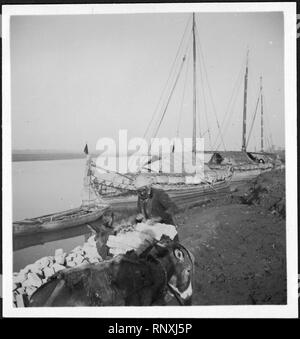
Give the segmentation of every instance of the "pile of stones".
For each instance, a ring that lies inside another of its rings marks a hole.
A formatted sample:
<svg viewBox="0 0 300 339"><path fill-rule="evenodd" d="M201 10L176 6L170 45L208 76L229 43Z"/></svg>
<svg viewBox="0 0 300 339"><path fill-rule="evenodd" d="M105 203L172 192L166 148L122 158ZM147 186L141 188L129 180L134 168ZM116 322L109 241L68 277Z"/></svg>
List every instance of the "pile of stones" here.
<svg viewBox="0 0 300 339"><path fill-rule="evenodd" d="M15 307L26 307L29 299L34 292L51 278L54 274L64 269L90 263L97 263L103 260L98 253L94 234L87 241L83 246L78 246L69 253L67 254L61 249L56 249L54 256L50 256L44 257L38 260L33 264L28 265L18 272L13 274L13 302Z"/></svg>

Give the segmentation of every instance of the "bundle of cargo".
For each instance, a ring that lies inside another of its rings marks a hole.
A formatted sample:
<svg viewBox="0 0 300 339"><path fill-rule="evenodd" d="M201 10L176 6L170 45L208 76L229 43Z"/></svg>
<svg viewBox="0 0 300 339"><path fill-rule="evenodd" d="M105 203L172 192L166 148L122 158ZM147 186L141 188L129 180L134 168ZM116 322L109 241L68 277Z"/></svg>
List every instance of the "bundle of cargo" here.
<svg viewBox="0 0 300 339"><path fill-rule="evenodd" d="M160 241L163 236L165 236L173 240L177 234L176 226L158 223L153 225L148 223L138 223L133 227L125 228L116 235L110 235L108 238L107 245L111 254L115 256L119 254L124 254L128 252L133 250L139 255L145 250L152 244L157 241Z"/></svg>
<svg viewBox="0 0 300 339"><path fill-rule="evenodd" d="M110 236L107 243L112 257L103 261L97 252L97 245L94 237L89 238L88 242L82 246L76 247L71 253L67 255L61 251L57 251L55 257L41 259L15 276L15 280L19 277L18 284L21 280L20 275L26 271L26 281L14 291L14 303L16 307L63 306L93 306L142 305L146 306L157 304L164 305L174 294L180 305L191 304L192 288L193 258L190 252L183 246L173 240L178 233L173 225L143 223L135 225L125 225L119 228L116 235ZM89 251L90 258L85 257Z"/></svg>

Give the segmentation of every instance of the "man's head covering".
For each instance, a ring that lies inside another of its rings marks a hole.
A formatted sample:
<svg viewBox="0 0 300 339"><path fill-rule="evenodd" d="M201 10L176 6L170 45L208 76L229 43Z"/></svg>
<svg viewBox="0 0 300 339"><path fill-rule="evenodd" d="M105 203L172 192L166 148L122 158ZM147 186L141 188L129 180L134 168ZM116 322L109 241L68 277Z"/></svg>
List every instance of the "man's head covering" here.
<svg viewBox="0 0 300 339"><path fill-rule="evenodd" d="M135 180L134 185L136 189L141 189L139 188L147 187L151 186L152 182L152 180L149 176L143 175L138 175L136 179Z"/></svg>

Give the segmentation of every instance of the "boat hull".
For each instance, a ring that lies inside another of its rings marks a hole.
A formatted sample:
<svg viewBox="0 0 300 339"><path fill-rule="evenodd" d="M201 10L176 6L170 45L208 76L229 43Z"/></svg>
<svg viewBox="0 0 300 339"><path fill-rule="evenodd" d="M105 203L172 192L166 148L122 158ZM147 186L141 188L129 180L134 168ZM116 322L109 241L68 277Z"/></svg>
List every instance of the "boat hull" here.
<svg viewBox="0 0 300 339"><path fill-rule="evenodd" d="M108 211L109 207L106 205L101 206L92 208L82 207L65 211L60 213L56 213L45 216L35 218L31 219L26 219L22 221L13 222L13 236L19 236L26 235L35 233L55 231L79 226L87 224L95 221L99 219L103 216L104 212Z"/></svg>
<svg viewBox="0 0 300 339"><path fill-rule="evenodd" d="M261 169L247 170L241 171L235 170L232 178L232 182L245 181L250 180L256 177L261 174L272 170L271 168L269 169Z"/></svg>
<svg viewBox="0 0 300 339"><path fill-rule="evenodd" d="M176 186L165 185L165 187L162 185L157 187L164 190L168 193L170 197L178 206L183 208L189 205L204 202L221 195L226 194L230 192L230 186L228 181L221 181L223 182L216 183L212 185L210 184L203 184L187 185L184 187ZM133 194L125 197L119 196L109 197L111 196L104 196L102 197L106 204L110 204L114 209L118 209L127 208L127 209L136 208L137 204L137 194Z"/></svg>

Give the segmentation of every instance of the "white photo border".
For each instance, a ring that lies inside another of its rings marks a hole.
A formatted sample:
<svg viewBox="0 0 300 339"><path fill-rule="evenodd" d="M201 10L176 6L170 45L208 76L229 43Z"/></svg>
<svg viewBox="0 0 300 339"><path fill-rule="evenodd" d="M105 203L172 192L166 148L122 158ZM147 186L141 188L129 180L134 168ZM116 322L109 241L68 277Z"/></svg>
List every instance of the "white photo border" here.
<svg viewBox="0 0 300 339"><path fill-rule="evenodd" d="M3 185L2 221L3 243L3 317L80 317L91 318L95 317L104 318L262 318L293 318L298 316L298 279L297 208L297 102L296 87L297 83L296 70L296 3L275 2L259 3L200 3L137 4L43 5L8 5L2 7L2 41L3 51L2 66L3 72L2 85L3 109L2 113L3 129L3 142L2 151L3 169L2 173ZM13 254L12 235L12 185L11 142L11 105L10 52L10 17L17 15L59 15L153 13L161 13L200 12L204 13L241 12L276 12L277 10L284 13L284 55L285 131L286 163L286 223L287 255L287 305L254 305L232 306L199 306L171 307L167 306L159 307L72 307L58 308L54 307L34 308L14 308L12 301Z"/></svg>

